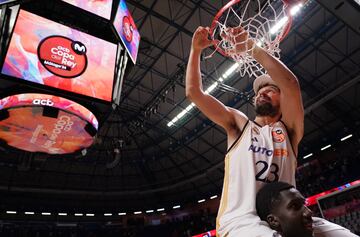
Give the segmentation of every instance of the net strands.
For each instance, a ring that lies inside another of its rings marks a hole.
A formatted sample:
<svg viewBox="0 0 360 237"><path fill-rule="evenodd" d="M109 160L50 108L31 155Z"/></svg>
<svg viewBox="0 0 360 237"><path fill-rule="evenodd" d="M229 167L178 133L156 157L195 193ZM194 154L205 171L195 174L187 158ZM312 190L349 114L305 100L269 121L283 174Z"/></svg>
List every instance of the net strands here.
<svg viewBox="0 0 360 237"><path fill-rule="evenodd" d="M231 1L236 3L231 5L231 2L223 8L223 12L219 11L220 15L215 17L214 21L211 27L211 37L214 41L215 49L225 56L230 57L238 63L238 70L241 76L247 75L256 77L266 73L265 69L252 57L252 51L256 44L264 49L270 54L280 59L280 54L279 43L286 34L291 24L290 23L291 20L286 11L287 6L282 1L278 0L273 1L267 0L262 3L258 0L244 0L242 1ZM241 41L236 41L233 39L244 33L243 31L237 35L230 34L230 28L236 28L241 27L248 33L248 37ZM239 53L234 49L241 44L245 45L245 51ZM206 59L212 57L215 52L214 50ZM255 44L247 44L249 40L253 40ZM275 29L277 24L280 29ZM284 21L279 25L280 20ZM252 47L247 46L252 45Z"/></svg>

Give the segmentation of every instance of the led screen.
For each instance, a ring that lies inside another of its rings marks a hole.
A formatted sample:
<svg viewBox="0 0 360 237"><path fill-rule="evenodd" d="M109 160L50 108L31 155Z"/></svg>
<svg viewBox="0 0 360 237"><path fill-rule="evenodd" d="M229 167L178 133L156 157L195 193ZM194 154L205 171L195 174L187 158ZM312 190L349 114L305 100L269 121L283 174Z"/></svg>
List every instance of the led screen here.
<svg viewBox="0 0 360 237"><path fill-rule="evenodd" d="M10 96L0 100L0 139L5 142L10 146L23 150L34 152L42 152L52 154L62 154L71 153L89 146L93 143L94 139L93 135L89 134L86 128L90 126L96 132L98 128L98 122L95 116L89 110L73 101L63 98L51 95L29 93ZM51 113L44 111L44 107L52 107L58 109ZM4 110L8 112L4 115Z"/></svg>
<svg viewBox="0 0 360 237"><path fill-rule="evenodd" d="M216 230L213 230L200 234L192 236L193 237L215 237L216 235Z"/></svg>
<svg viewBox="0 0 360 237"><path fill-rule="evenodd" d="M16 22L3 67L1 72L6 75L11 76L28 81L44 85L111 102L116 56L117 46L114 44L52 21L46 19L20 9L18 18Z"/></svg>
<svg viewBox="0 0 360 237"><path fill-rule="evenodd" d="M17 0L0 0L0 5L3 4L16 1ZM0 12L1 12L1 11L0 10Z"/></svg>
<svg viewBox="0 0 360 237"><path fill-rule="evenodd" d="M63 0L63 1L92 13L100 16L109 20L110 20L112 7L112 0Z"/></svg>
<svg viewBox="0 0 360 237"><path fill-rule="evenodd" d="M120 0L120 1L115 17L114 22L114 26L118 34L125 46L134 64L136 63L140 39L140 34L130 13L128 9L124 0Z"/></svg>

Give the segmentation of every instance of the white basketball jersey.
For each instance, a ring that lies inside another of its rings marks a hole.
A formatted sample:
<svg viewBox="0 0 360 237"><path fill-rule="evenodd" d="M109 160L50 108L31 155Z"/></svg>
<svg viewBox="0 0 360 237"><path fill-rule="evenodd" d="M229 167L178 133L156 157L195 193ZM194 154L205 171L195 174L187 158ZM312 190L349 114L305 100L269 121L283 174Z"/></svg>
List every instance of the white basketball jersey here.
<svg viewBox="0 0 360 237"><path fill-rule="evenodd" d="M256 213L256 195L258 190L268 182L279 181L283 181L295 185L296 158L289 139L285 125L280 121L270 125L261 126L252 121L248 121L245 126L241 135L229 149L225 158L225 170L222 194L217 220L217 230L218 236L223 236L232 229L245 228L250 225L255 221L260 221Z"/></svg>

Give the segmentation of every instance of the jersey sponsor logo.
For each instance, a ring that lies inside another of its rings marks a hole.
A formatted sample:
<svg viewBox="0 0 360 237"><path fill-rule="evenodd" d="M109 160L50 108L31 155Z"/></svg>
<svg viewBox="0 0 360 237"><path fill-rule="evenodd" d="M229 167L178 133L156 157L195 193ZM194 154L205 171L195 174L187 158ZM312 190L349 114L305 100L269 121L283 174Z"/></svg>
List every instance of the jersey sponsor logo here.
<svg viewBox="0 0 360 237"><path fill-rule="evenodd" d="M274 152L274 157L287 157L289 153L288 153L287 149L275 149Z"/></svg>
<svg viewBox="0 0 360 237"><path fill-rule="evenodd" d="M288 156L288 152L287 149L277 148L273 150L269 149L265 147L262 147L254 145L251 144L248 149L248 151L252 151L253 153L257 153L268 156L269 157L273 155L275 156L273 157L286 157Z"/></svg>
<svg viewBox="0 0 360 237"><path fill-rule="evenodd" d="M258 142L258 139L255 137L254 137L250 139L252 140L250 141L254 142Z"/></svg>
<svg viewBox="0 0 360 237"><path fill-rule="evenodd" d="M260 133L259 129L256 127L252 127L252 131L256 134L259 135Z"/></svg>
<svg viewBox="0 0 360 237"><path fill-rule="evenodd" d="M277 143L281 143L285 141L285 135L281 128L275 128L272 132L273 141Z"/></svg>
<svg viewBox="0 0 360 237"><path fill-rule="evenodd" d="M250 148L249 146L248 151L252 151L254 153L265 154L267 156L272 156L273 154L273 150L269 149L265 147L261 147L254 145L250 145Z"/></svg>

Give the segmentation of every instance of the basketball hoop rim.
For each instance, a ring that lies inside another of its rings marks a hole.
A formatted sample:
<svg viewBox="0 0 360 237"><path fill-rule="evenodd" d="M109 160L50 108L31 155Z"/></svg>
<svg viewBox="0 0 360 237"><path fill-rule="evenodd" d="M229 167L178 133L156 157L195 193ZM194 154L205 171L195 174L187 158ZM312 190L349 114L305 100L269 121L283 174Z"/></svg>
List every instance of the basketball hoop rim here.
<svg viewBox="0 0 360 237"><path fill-rule="evenodd" d="M214 32L217 22L221 15L233 5L243 0L231 0L225 5L221 8L215 16L211 24L210 31L210 35L212 36ZM288 16L288 20L287 25L286 25L282 35L278 35L276 38L280 37L279 42L281 42L286 36L289 32L291 28L293 19L290 13L290 9L288 8L289 4L288 0L281 0L286 7L286 15ZM224 50L218 47L217 48L217 44L214 40L212 43L216 50L224 56L227 57L229 56Z"/></svg>

